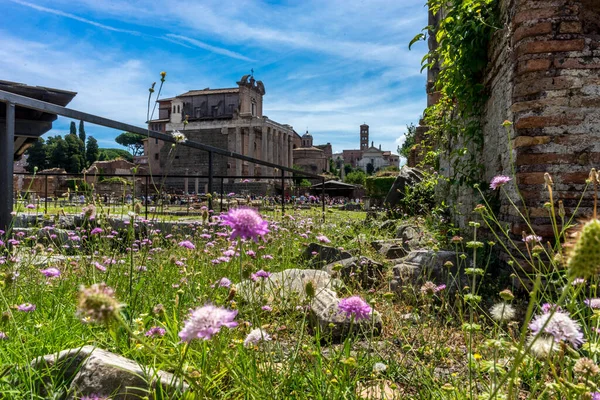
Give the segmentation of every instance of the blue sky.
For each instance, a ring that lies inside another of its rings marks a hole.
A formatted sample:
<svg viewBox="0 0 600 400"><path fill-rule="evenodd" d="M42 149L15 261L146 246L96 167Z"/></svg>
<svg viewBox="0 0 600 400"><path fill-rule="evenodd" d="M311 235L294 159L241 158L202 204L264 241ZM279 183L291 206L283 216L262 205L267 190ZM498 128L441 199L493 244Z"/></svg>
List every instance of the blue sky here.
<svg viewBox="0 0 600 400"><path fill-rule="evenodd" d="M254 69L255 77L265 83L264 114L275 121L292 125L301 134L308 128L318 144L331 142L335 151L358 148L360 123L369 123L371 140L384 149L394 151L403 140L406 125L412 122L416 124L426 105L425 90L426 76L420 73L420 61L427 49L423 41L408 51L408 43L427 23L425 0L314 0L278 1L235 0L228 2L208 0L113 1L103 0L0 0L3 6L0 28L0 79L79 92L69 107L141 126L145 125L148 88L164 69L168 73L162 97L169 97L192 89L234 87L237 80ZM96 137L102 147L117 147L113 140L120 132L87 124L87 133ZM69 120L60 117L49 134L68 134Z"/></svg>

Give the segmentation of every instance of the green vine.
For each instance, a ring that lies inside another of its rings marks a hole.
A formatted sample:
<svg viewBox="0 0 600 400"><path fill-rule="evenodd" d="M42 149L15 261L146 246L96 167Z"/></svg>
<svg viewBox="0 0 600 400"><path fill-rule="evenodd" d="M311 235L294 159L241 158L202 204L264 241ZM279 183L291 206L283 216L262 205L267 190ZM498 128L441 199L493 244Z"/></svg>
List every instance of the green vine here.
<svg viewBox="0 0 600 400"><path fill-rule="evenodd" d="M483 143L481 120L482 111L487 97L483 81L488 58L487 52L489 43L498 21L498 0L429 0L427 4L434 15L441 16L437 26L428 26L410 42L411 47L415 42L433 37L438 44L422 59L422 69L440 68L434 84L434 91L439 93L439 101L426 109L424 119L429 129L421 150L424 154L426 164L434 166L439 165L438 158L443 153L452 167L452 176L448 177L451 183L460 185L467 184L471 185L481 181L483 166L479 161L479 156Z"/></svg>

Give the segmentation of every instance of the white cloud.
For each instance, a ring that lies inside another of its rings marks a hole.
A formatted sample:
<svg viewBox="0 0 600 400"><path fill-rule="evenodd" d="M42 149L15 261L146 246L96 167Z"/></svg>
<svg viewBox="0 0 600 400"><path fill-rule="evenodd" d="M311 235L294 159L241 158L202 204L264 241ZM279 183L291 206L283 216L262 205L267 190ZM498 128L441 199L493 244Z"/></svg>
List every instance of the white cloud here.
<svg viewBox="0 0 600 400"><path fill-rule="evenodd" d="M167 34L166 37L170 39L174 39L186 42L196 47L229 57L246 61L255 61L238 53L224 49L213 46L192 38L174 34Z"/></svg>

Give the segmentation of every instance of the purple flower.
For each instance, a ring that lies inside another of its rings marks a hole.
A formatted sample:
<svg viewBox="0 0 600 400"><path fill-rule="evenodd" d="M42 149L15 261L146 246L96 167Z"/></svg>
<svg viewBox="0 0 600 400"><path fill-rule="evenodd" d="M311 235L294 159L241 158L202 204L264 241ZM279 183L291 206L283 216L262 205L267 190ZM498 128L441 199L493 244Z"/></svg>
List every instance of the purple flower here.
<svg viewBox="0 0 600 400"><path fill-rule="evenodd" d="M0 331L0 340L6 340L8 339L8 335L4 332Z"/></svg>
<svg viewBox="0 0 600 400"><path fill-rule="evenodd" d="M511 178L507 176L501 175L497 175L499 176L496 176L491 180L490 187L492 190L496 190L498 188L511 181Z"/></svg>
<svg viewBox="0 0 600 400"><path fill-rule="evenodd" d="M44 269L39 271L43 274L48 278L51 278L60 276L61 274L60 270L54 267L49 267L51 268Z"/></svg>
<svg viewBox="0 0 600 400"><path fill-rule="evenodd" d="M575 349L584 342L583 334L579 323L571 319L568 313L558 311L553 314L547 313L539 315L530 323L529 327L534 335L536 335L541 332L552 336L557 343L562 341L570 343ZM544 324L545 326L542 331Z"/></svg>
<svg viewBox="0 0 600 400"><path fill-rule="evenodd" d="M230 328L236 327L238 324L234 320L237 314L237 310L229 310L209 304L195 310L191 313L190 317L185 323L184 327L179 334L182 341L189 342L194 339L200 339L209 340L214 335L220 331L223 326Z"/></svg>
<svg viewBox="0 0 600 400"><path fill-rule="evenodd" d="M347 298L341 299L338 304L338 308L340 312L344 313L348 318L353 317L357 320L367 319L370 317L372 310L370 306L359 296L352 296Z"/></svg>
<svg viewBox="0 0 600 400"><path fill-rule="evenodd" d="M37 207L33 204L29 204L25 207L28 209L34 209Z"/></svg>
<svg viewBox="0 0 600 400"><path fill-rule="evenodd" d="M270 260L273 259L273 256L268 254L264 255L261 257L266 260Z"/></svg>
<svg viewBox="0 0 600 400"><path fill-rule="evenodd" d="M251 275L256 278L261 278L265 279L269 277L272 274L269 272L265 271L262 269Z"/></svg>
<svg viewBox="0 0 600 400"><path fill-rule="evenodd" d="M230 210L226 215L221 216L221 225L228 226L233 229L229 240L233 240L237 238L258 240L258 236L263 236L269 232L268 227L268 222L263 220L256 210L249 208L238 208Z"/></svg>
<svg viewBox="0 0 600 400"><path fill-rule="evenodd" d="M195 249L195 245L190 241L189 240L185 240L185 241L180 242L177 244L181 247L182 247L193 250Z"/></svg>
<svg viewBox="0 0 600 400"><path fill-rule="evenodd" d="M246 255L253 258L257 255L256 254L253 250L248 250L247 252L246 250Z"/></svg>
<svg viewBox="0 0 600 400"><path fill-rule="evenodd" d="M219 287L223 287L228 288L230 287L232 283L228 278L224 277L222 277L217 283Z"/></svg>
<svg viewBox="0 0 600 400"><path fill-rule="evenodd" d="M20 311L25 312L31 312L36 310L36 306L33 304L29 303L25 303L20 305L16 308Z"/></svg>
<svg viewBox="0 0 600 400"><path fill-rule="evenodd" d="M316 237L317 240L322 243L326 243L326 244L331 242L326 236L321 234Z"/></svg>
<svg viewBox="0 0 600 400"><path fill-rule="evenodd" d="M587 306L593 309L600 309L600 298L593 298L591 299L585 299L584 302Z"/></svg>
<svg viewBox="0 0 600 400"><path fill-rule="evenodd" d="M157 326L154 326L148 330L145 334L146 337L161 337L165 335L166 331L166 330L162 328Z"/></svg>
<svg viewBox="0 0 600 400"><path fill-rule="evenodd" d="M92 229L90 233L92 235L100 234L103 233L103 229L98 227L97 227L93 229Z"/></svg>
<svg viewBox="0 0 600 400"><path fill-rule="evenodd" d="M561 307L555 304L549 303L544 303L541 307L542 312L544 313L548 313L554 309L556 309L557 312L561 312L563 311Z"/></svg>
<svg viewBox="0 0 600 400"><path fill-rule="evenodd" d="M594 392L592 393L591 394L591 400L600 400L600 392Z"/></svg>
<svg viewBox="0 0 600 400"><path fill-rule="evenodd" d="M268 312L272 311L272 307L271 307L267 305L263 306L262 305L261 309Z"/></svg>

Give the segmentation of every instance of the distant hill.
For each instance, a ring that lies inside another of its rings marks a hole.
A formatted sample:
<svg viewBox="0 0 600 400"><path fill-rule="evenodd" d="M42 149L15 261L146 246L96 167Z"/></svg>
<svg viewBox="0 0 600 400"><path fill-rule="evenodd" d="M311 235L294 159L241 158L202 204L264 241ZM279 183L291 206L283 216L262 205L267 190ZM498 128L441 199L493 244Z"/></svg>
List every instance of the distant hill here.
<svg viewBox="0 0 600 400"><path fill-rule="evenodd" d="M122 158L128 161L132 162L133 158L132 154L126 150L121 149L107 148L99 148L99 160L101 161L114 160L112 159Z"/></svg>

